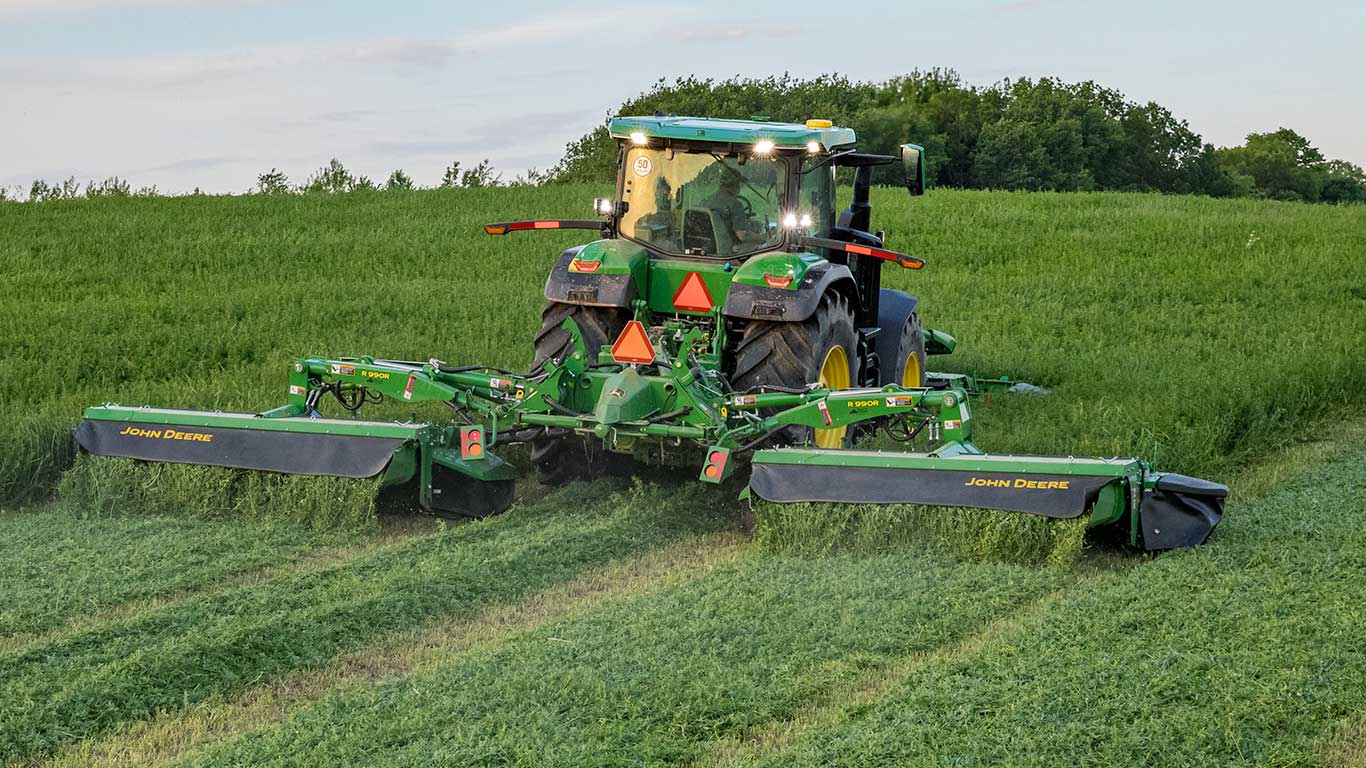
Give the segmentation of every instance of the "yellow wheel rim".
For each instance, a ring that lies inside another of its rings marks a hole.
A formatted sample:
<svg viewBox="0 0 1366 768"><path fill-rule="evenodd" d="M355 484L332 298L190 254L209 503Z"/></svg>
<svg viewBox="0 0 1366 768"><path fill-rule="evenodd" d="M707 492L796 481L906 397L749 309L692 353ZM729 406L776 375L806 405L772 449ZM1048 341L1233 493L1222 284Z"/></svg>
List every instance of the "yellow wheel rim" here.
<svg viewBox="0 0 1366 768"><path fill-rule="evenodd" d="M922 386L922 374L918 356L913 352L908 356L903 369L903 375L901 379L901 386L909 388L917 388Z"/></svg>
<svg viewBox="0 0 1366 768"><path fill-rule="evenodd" d="M846 389L851 386L850 371L847 355L843 347L836 345L829 350L820 367L818 382L822 388L835 389ZM836 429L815 430L814 437L818 448L843 448L847 427L834 428Z"/></svg>

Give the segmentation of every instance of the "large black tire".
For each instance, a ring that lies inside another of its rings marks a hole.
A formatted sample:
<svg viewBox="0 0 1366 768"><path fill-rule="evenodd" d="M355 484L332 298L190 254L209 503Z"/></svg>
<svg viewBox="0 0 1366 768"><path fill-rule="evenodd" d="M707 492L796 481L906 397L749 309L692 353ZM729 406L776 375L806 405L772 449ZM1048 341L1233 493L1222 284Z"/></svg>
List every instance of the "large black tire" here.
<svg viewBox="0 0 1366 768"><path fill-rule="evenodd" d="M823 296L815 313L803 322L749 321L736 350L736 362L731 378L732 387L737 391L757 390L762 384L799 388L818 381L822 364L834 347L842 347L849 368L846 386L859 386L859 361L854 321L848 298L834 291ZM810 442L813 436L811 428L787 427L766 441L768 445L799 444ZM840 443L847 445L852 434L847 429Z"/></svg>
<svg viewBox="0 0 1366 768"><path fill-rule="evenodd" d="M886 374L885 382L910 387L924 387L926 378L926 364L927 360L924 330L917 313L912 313L902 329L896 359L889 361L879 361ZM907 365L911 360L915 360L915 369L912 373L911 380L906 379ZM892 329L882 329L885 334Z"/></svg>
<svg viewBox="0 0 1366 768"><path fill-rule="evenodd" d="M542 312L542 323L535 340L535 352L532 369L533 375L542 372L547 359L560 359L568 352L572 337L562 326L565 319L572 317L580 329L590 361L595 361L601 347L615 340L629 319L625 310L607 307L594 307L548 302ZM605 452L596 438L590 440L578 435L565 436L535 439L531 443L530 458L538 480L543 484L555 486L578 480L591 480L605 472Z"/></svg>

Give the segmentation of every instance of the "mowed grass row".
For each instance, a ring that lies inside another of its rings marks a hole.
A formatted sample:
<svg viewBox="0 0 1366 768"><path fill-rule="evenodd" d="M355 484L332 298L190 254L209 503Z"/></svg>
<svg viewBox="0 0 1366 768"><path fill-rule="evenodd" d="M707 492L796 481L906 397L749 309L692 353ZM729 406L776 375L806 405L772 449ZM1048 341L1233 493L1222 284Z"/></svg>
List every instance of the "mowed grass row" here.
<svg viewBox="0 0 1366 768"><path fill-rule="evenodd" d="M1041 596L1074 582L1075 576L1059 570L1006 565L970 566L903 553L865 558L835 557L822 561L756 555L670 590L628 601L610 603L586 615L555 622L489 649L457 657L434 669L324 700L289 719L184 763L197 766L329 764L407 766L511 765L624 766L675 764L696 756L713 740L789 718L810 701L893 660L962 639L998 617L1023 610Z"/></svg>
<svg viewBox="0 0 1366 768"><path fill-rule="evenodd" d="M717 491L694 484L626 488L604 481L576 486L541 503L518 508L497 519L453 527L337 566L291 574L268 582L181 601L117 622L0 655L0 761L30 759L128 722L265 682L291 671L315 666L398 632L517 600L595 567L726 525L727 502Z"/></svg>
<svg viewBox="0 0 1366 768"><path fill-rule="evenodd" d="M320 547L345 543L351 538L319 534L288 523L203 520L163 515L110 517L81 515L66 509L51 508L27 513L0 516L0 634L0 648L12 637L45 631L61 624L129 602L199 589L254 570L295 560Z"/></svg>
<svg viewBox="0 0 1366 768"><path fill-rule="evenodd" d="M286 366L298 356L367 354L524 368L528 361L545 277L561 248L588 239L587 233L533 233L494 238L482 234L481 223L532 216L580 216L601 187L567 187L321 196L95 200L0 208L0 256L7 301L0 305L0 332L13 375L0 379L0 504L50 494L68 452L67 432L86 405L103 401L256 411L283 401ZM1028 194L939 190L913 201L896 189L875 190L875 225L890 231L890 245L928 258L923 272L885 270L886 283L920 295L926 324L958 335L961 351L931 366L1010 375L1052 388L1051 398L1002 398L979 410L979 442L986 450L1142 456L1174 470L1216 476L1266 453L1297 431L1362 402L1366 360L1357 351L1366 340L1366 209L1128 194Z"/></svg>
<svg viewBox="0 0 1366 768"><path fill-rule="evenodd" d="M1198 766L1339 765L1341 756L1366 753L1360 722L1366 704L1366 476L1366 449L1359 447L1250 505L1234 507L1212 544L1094 580L974 655L916 672L876 707L850 708L831 718L837 725L811 731L787 749L751 762L765 766L997 765L1030 766Z"/></svg>

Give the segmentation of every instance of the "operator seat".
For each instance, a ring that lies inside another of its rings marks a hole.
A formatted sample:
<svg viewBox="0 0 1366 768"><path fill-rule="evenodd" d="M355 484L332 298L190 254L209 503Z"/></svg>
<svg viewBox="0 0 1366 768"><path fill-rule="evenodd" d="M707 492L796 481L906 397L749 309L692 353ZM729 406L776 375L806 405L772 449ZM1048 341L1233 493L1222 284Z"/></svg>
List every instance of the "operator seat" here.
<svg viewBox="0 0 1366 768"><path fill-rule="evenodd" d="M708 208L686 208L683 213L683 246L685 251L692 249L702 249L705 253L720 256L730 256L734 248L734 238L729 228L716 211Z"/></svg>

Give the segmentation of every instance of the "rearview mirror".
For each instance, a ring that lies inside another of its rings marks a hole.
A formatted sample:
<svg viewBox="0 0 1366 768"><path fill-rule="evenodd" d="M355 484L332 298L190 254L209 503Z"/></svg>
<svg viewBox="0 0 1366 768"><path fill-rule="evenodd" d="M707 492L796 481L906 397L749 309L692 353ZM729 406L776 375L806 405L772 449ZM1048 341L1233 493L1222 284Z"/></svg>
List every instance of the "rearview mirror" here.
<svg viewBox="0 0 1366 768"><path fill-rule="evenodd" d="M900 146L905 182L910 195L917 196L924 194L925 180L923 156L924 151L923 147L913 144L904 144Z"/></svg>

